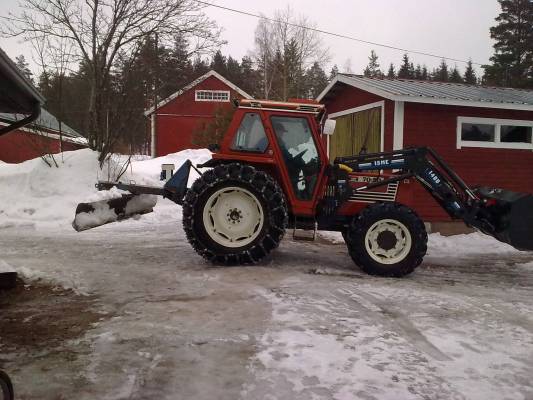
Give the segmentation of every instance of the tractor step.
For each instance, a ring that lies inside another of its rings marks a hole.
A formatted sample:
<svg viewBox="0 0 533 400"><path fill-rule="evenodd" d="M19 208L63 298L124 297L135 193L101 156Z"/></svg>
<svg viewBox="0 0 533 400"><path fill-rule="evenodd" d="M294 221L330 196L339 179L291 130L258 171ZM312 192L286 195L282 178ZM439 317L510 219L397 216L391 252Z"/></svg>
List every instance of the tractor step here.
<svg viewBox="0 0 533 400"><path fill-rule="evenodd" d="M293 232L293 240L300 241L311 241L311 242L316 240L317 232L317 227L318 225L316 221L312 220L312 221L308 219L299 221L297 217L295 217Z"/></svg>

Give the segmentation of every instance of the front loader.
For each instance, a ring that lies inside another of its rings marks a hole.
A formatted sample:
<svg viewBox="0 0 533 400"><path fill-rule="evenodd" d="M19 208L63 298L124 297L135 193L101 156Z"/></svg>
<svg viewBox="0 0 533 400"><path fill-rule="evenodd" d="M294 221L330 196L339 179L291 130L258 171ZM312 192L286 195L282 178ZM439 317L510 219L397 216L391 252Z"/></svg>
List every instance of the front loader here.
<svg viewBox="0 0 533 400"><path fill-rule="evenodd" d="M101 223L129 217L128 204L138 195L159 194L183 206L183 227L188 240L196 252L209 261L219 264L249 264L258 262L278 246L288 228L298 229L338 231L343 234L351 257L362 270L372 275L400 277L410 273L421 263L427 249L427 235L424 224L412 208L414 185L421 184L453 219L458 219L488 235L522 250L533 250L533 195L488 188L471 189L432 149L424 147L338 158L330 164L321 135L332 128L332 121L324 121L325 110L323 105L249 100L240 100L227 132L210 161L196 167L188 160L161 189L113 182L99 182L98 189L108 189L114 186L130 192L114 210L117 216ZM79 222L100 207L85 203L79 206L74 226L79 231L88 227ZM201 175L188 190L187 183L191 167L196 169Z"/></svg>

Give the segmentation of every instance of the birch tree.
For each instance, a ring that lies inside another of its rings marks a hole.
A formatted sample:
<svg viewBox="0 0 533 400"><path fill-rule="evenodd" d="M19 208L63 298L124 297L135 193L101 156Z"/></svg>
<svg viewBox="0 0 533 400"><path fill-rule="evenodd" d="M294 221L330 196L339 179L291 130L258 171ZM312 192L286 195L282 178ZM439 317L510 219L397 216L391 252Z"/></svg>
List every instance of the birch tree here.
<svg viewBox="0 0 533 400"><path fill-rule="evenodd" d="M89 70L90 80L88 138L90 147L101 152L100 157L101 163L112 149L113 134L106 135L106 116L109 103L109 88L111 83L112 69L119 54L128 54L135 55L146 38L157 33L161 41L170 41L177 33L189 38L197 51L209 50L220 46L219 30L214 22L208 19L203 12L203 6L192 0L21 0L21 13L17 15L9 14L10 23L0 29L4 35L17 36L33 42L37 42L53 38L62 38L73 45L75 57L73 62L85 64Z"/></svg>

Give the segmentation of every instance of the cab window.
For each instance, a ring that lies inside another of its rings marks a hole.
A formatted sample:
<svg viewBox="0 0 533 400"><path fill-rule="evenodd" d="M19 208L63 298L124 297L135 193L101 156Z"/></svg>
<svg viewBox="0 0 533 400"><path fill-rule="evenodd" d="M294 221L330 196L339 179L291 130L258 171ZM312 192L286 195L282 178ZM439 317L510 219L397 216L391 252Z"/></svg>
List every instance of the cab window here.
<svg viewBox="0 0 533 400"><path fill-rule="evenodd" d="M311 200L320 170L320 163L318 155L318 150L312 135L312 131L306 118L292 117L271 117L272 126L273 126L280 150L285 161L294 192L297 198L301 200Z"/></svg>
<svg viewBox="0 0 533 400"><path fill-rule="evenodd" d="M259 114L255 113L246 113L234 138L231 148L232 150L243 151L261 152L262 153L268 148L268 140Z"/></svg>

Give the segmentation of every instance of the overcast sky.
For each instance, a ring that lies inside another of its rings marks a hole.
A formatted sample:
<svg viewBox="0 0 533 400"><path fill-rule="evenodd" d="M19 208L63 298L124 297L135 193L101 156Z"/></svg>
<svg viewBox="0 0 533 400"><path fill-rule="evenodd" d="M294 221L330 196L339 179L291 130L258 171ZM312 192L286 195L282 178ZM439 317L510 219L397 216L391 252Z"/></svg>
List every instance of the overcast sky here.
<svg viewBox="0 0 533 400"><path fill-rule="evenodd" d="M289 4L296 14L304 14L321 29L374 42L466 60L471 58L476 62L487 63L493 51L489 30L500 10L497 0L293 0L212 0L211 2L244 11L272 16L275 10L286 8ZM381 68L386 71L390 62L400 65L401 52L330 36L322 35L323 42L330 49L331 61L327 66L328 72L333 64L337 64L342 72L350 64L353 73L361 73L367 63L370 50L374 49L380 58ZM254 48L254 31L258 21L253 17L241 15L208 6L206 13L224 29L223 37L228 43L221 49L225 55L231 55L239 60ZM0 45L12 58L23 53L31 63L31 47L17 39L0 39ZM438 59L412 54L411 59L416 63L425 64L431 69L440 63ZM0 15L6 15L9 11L16 12L19 0L2 0ZM457 63L460 70L464 69L464 64ZM457 62L450 61L452 67ZM33 62L31 67L37 72Z"/></svg>

